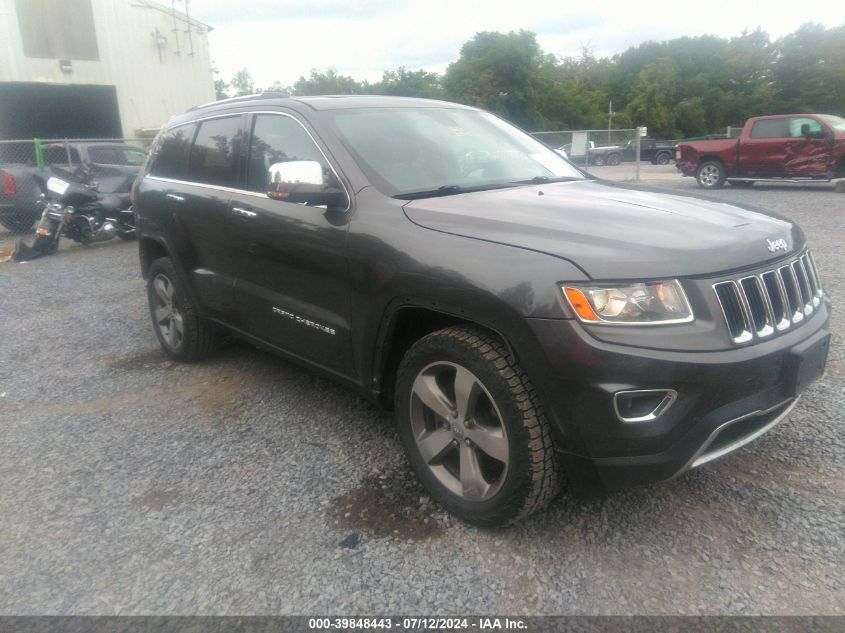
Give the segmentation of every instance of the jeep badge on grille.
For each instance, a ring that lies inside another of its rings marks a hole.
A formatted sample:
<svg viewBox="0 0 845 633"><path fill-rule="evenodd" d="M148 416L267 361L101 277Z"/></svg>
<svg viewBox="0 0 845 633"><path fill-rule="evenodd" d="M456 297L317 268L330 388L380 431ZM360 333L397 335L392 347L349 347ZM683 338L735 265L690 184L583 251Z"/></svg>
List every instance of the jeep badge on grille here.
<svg viewBox="0 0 845 633"><path fill-rule="evenodd" d="M771 240L767 239L768 250L773 253L781 250L785 251L789 249L785 239L779 238L781 239Z"/></svg>

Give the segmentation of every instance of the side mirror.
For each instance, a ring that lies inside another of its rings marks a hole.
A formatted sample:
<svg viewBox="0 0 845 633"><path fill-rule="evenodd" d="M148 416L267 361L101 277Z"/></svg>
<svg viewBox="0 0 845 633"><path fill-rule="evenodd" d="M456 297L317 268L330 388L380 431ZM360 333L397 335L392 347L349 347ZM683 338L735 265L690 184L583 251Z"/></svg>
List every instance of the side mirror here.
<svg viewBox="0 0 845 633"><path fill-rule="evenodd" d="M289 161L271 165L268 170L267 183L267 196L271 199L314 206L324 205L330 208L335 208L343 206L347 203L346 194L332 173L326 169L317 161Z"/></svg>

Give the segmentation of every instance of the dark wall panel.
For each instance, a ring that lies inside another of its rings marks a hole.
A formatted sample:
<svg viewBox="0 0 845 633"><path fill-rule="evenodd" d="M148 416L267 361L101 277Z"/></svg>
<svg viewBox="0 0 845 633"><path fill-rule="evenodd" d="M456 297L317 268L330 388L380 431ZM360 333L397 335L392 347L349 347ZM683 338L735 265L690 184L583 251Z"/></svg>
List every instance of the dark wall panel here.
<svg viewBox="0 0 845 633"><path fill-rule="evenodd" d="M14 82L0 83L0 139L43 138L120 138L122 133L115 86L91 85L66 85Z"/></svg>

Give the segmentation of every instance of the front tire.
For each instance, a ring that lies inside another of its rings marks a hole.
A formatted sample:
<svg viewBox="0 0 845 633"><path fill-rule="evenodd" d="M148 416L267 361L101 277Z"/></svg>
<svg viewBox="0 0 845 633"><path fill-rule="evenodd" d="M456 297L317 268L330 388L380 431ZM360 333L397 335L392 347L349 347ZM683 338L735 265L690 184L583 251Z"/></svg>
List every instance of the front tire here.
<svg viewBox="0 0 845 633"><path fill-rule="evenodd" d="M196 361L210 356L216 349L218 341L217 333L213 326L199 316L194 305L188 297L169 257L162 257L152 263L148 272L147 289L150 313L156 335L165 353L176 361Z"/></svg>
<svg viewBox="0 0 845 633"><path fill-rule="evenodd" d="M725 169L721 162L717 161L707 161L698 166L696 173L696 179L700 187L707 189L718 189L723 187L726 179Z"/></svg>
<svg viewBox="0 0 845 633"><path fill-rule="evenodd" d="M559 464L555 455L551 429L528 377L498 338L482 330L470 327L451 327L430 334L417 341L405 355L398 370L395 406L399 434L414 472L435 500L449 511L468 523L485 527L499 526L518 520L546 506L557 494L560 484Z"/></svg>

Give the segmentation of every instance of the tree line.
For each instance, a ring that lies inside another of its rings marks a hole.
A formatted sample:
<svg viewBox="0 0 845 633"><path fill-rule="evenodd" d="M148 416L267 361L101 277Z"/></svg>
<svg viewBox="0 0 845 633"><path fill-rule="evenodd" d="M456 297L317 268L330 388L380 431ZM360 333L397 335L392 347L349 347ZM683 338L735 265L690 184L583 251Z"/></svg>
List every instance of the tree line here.
<svg viewBox="0 0 845 633"><path fill-rule="evenodd" d="M788 35L773 40L760 28L728 39L709 35L641 43L611 57L596 58L586 46L579 56L563 58L544 52L531 31L479 32L462 46L458 59L450 64L444 74L401 68L385 71L380 82L360 81L331 69L314 69L288 87L277 83L262 89L296 95L341 94L377 94L446 99L491 110L528 130L603 129L608 126L608 111L612 102L612 126L616 129L647 125L650 137L682 138L723 131L726 126L740 126L748 117L767 114L816 112L845 115L845 25L829 28L809 22ZM248 70L243 68L228 82L219 79L215 82L218 98L259 92Z"/></svg>

